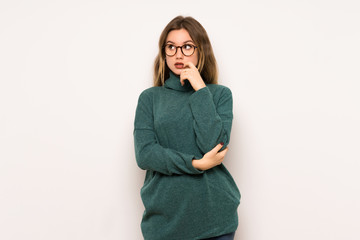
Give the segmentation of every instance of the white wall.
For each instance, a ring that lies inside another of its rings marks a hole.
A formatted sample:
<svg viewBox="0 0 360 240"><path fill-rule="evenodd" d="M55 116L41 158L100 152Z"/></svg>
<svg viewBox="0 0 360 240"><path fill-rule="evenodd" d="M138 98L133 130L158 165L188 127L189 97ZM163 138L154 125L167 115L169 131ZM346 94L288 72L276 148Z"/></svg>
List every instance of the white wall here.
<svg viewBox="0 0 360 240"><path fill-rule="evenodd" d="M207 30L213 45L220 69L220 82L232 89L234 97L234 120L230 151L225 162L241 190L240 221L237 238L243 240L278 240L359 239L360 191L359 181L360 159L359 67L360 63L360 4L357 0L257 1L136 1L82 0L51 1L1 0L0 5L0 240L42 240L85 239L90 240L141 239L140 224L143 208L139 193L145 173L135 163L132 134L134 113L139 93L152 84L152 64L157 51L157 41L162 30L171 19L179 14L190 15L198 19Z"/></svg>

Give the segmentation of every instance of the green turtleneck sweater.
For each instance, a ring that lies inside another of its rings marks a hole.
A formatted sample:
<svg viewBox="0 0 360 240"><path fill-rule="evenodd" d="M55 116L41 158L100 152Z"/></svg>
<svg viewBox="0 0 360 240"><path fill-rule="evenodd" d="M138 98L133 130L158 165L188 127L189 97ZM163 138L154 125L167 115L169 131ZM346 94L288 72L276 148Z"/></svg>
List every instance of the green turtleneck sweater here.
<svg viewBox="0 0 360 240"><path fill-rule="evenodd" d="M145 90L139 96L134 125L134 133L135 153L138 166L146 171L146 176L141 192L141 196L145 209L141 225L142 232L145 240L191 240L207 238L217 236L235 231L238 225L237 208L240 202L240 193L232 177L223 164L205 171L198 170L192 166L192 159L199 159L219 143L224 142L224 149L229 142L232 122L232 95L230 90L223 85L210 84L195 92L189 82L185 80L185 85L181 86L179 77L171 72L163 87L153 87Z"/></svg>

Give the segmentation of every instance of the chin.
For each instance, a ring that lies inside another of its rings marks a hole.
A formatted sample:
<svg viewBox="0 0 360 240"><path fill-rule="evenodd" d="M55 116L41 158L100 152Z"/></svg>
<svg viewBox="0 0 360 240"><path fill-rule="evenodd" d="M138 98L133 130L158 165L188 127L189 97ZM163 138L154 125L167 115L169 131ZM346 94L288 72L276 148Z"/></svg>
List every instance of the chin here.
<svg viewBox="0 0 360 240"><path fill-rule="evenodd" d="M179 75L181 74L182 69L170 69L174 74Z"/></svg>

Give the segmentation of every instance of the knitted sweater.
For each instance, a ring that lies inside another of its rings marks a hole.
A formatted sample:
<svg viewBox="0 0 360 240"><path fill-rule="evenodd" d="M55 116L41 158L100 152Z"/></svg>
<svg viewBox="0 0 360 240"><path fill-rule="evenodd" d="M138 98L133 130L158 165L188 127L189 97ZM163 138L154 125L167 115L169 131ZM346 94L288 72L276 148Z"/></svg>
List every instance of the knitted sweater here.
<svg viewBox="0 0 360 240"><path fill-rule="evenodd" d="M223 164L205 171L198 170L192 166L192 159L199 159L219 143L224 142L224 149L229 142L232 122L232 95L230 90L223 85L210 84L195 92L189 82L185 80L185 85L181 86L179 77L170 71L170 76L162 87L152 87L143 91L139 96L134 125L134 137L136 161L139 167L146 171L145 181L140 193L145 209L141 225L142 232L145 240L191 240L207 238L233 232L237 229L238 223L237 208L240 202L240 193L232 177Z"/></svg>

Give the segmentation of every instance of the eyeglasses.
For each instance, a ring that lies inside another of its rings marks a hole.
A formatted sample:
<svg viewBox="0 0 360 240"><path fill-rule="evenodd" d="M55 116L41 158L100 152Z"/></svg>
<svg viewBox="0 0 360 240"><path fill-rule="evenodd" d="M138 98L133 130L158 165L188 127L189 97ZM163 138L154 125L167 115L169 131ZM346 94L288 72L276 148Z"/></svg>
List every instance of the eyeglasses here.
<svg viewBox="0 0 360 240"><path fill-rule="evenodd" d="M190 56L194 54L195 50L197 47L193 45L189 44L185 44L181 46L175 46L171 44L166 44L164 47L166 55L171 57L175 55L177 53L177 49L180 48L183 55L186 56Z"/></svg>

